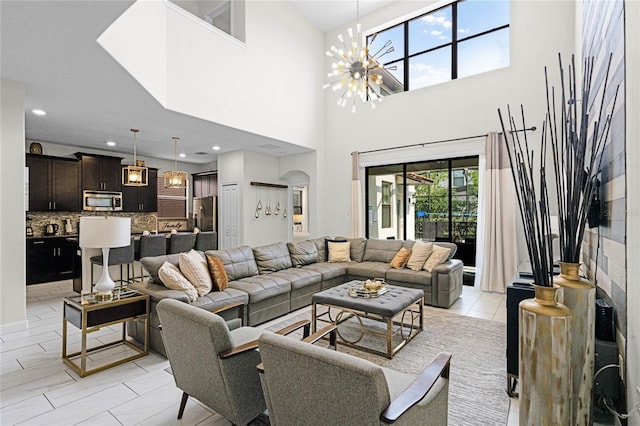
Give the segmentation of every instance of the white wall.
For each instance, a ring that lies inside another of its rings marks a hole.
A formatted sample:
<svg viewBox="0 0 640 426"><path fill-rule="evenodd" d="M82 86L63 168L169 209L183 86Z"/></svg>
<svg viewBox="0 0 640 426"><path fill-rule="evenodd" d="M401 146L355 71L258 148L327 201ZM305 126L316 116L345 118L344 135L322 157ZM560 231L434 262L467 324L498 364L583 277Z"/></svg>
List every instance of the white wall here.
<svg viewBox="0 0 640 426"><path fill-rule="evenodd" d="M23 181L25 162L23 143L25 135L24 124L24 107L25 87L22 83L1 79L0 84L0 195L0 266L0 334L8 333L26 329L28 325L26 314L26 257L24 200L25 196Z"/></svg>
<svg viewBox="0 0 640 426"><path fill-rule="evenodd" d="M640 396L636 390L640 385L640 283L638 279L640 275L640 263L637 261L640 257L640 229L637 225L640 221L640 194L637 188L640 180L640 170L637 163L640 158L640 148L637 142L640 138L640 121L637 119L640 115L640 30L637 24L640 20L640 2L634 1L625 1L625 64L626 74L625 78L626 98L625 102L626 110L626 151L627 165L626 169L627 189L627 216L626 220L627 232L626 243L627 269L627 346L626 350L627 403L629 410L640 402ZM640 413L636 413L628 419L629 426L640 426Z"/></svg>
<svg viewBox="0 0 640 426"><path fill-rule="evenodd" d="M573 49L574 2L538 1L513 1L511 5L511 54L509 67L413 91L387 97L375 110L364 106L353 115L348 109L335 106L336 94L328 90L325 98L326 118L326 150L322 153L331 169L323 177L321 203L330 203L335 208L325 211L319 232L344 233L349 231L350 187L350 152L397 146L437 140L483 134L500 128L497 108L505 109L508 103L517 108L524 103L529 125L536 125L540 130L545 108L544 65L556 72L558 51L568 58ZM403 149L362 156L361 163L374 164L429 160L437 158L477 154L483 152L484 142L483 138L471 140L430 145L423 148ZM428 5L426 1L400 1L360 19L364 29L378 27L392 16L401 16ZM325 34L325 46L333 45L338 34L346 32L347 25ZM325 69L329 69L330 63L326 62ZM539 138L539 131L533 135Z"/></svg>
<svg viewBox="0 0 640 426"><path fill-rule="evenodd" d="M244 205L243 216L244 243L253 246L258 246L280 241L287 241L288 239L292 215L285 218L283 214L285 205L288 201L288 190L274 189L250 185L250 181L257 182L287 185L286 181L280 180L278 172L279 168L279 158L277 157L250 152L244 152L244 181L242 185ZM258 200L262 205L262 209L259 213L259 217L255 219L255 211ZM279 200L280 206L280 211L278 215L273 214ZM270 206L272 214L268 216L264 214L266 207Z"/></svg>
<svg viewBox="0 0 640 426"><path fill-rule="evenodd" d="M246 43L242 43L220 31L172 3L151 1L134 3L99 39L101 45L135 77L166 108L231 127L311 148L319 147L322 135L324 58L322 33L301 17L287 1L256 1L246 1Z"/></svg>
<svg viewBox="0 0 640 426"><path fill-rule="evenodd" d="M290 187L296 185L307 187L307 201L306 210L304 214L306 232L310 233L311 237L318 237L323 236L318 233L318 225L320 214L332 206L320 205L318 197L319 189L318 171L319 167L317 151L307 153L281 157L279 159L279 178L287 183ZM287 206L290 219L293 213L292 196L290 192ZM292 232L287 239L291 240L293 236Z"/></svg>

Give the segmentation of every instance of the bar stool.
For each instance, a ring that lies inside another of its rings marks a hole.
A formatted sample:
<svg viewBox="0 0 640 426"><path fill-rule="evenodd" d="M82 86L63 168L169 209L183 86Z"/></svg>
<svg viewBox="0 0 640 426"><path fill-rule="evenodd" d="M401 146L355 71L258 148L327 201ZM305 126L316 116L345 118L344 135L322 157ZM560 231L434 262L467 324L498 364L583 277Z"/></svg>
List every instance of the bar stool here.
<svg viewBox="0 0 640 426"><path fill-rule="evenodd" d="M120 275L118 280L114 280L115 282L120 283L120 287L124 287L131 280L130 269L134 261L134 240L131 236L130 245L128 246L110 249L108 259L110 264L106 267L117 265L120 267ZM94 284L94 265L98 265L104 267L102 254L90 257L91 269L91 283L92 289ZM127 279L123 280L123 265L126 265L127 269Z"/></svg>
<svg viewBox="0 0 640 426"><path fill-rule="evenodd" d="M171 234L169 249L169 254L174 254L189 251L194 248L196 239L196 234L190 233L179 233L175 234Z"/></svg>
<svg viewBox="0 0 640 426"><path fill-rule="evenodd" d="M166 236L163 234L155 234L153 235L142 235L139 242L140 244L139 250L135 257L137 261L145 257L152 257L166 255L167 247ZM140 280L144 280L144 268L140 264ZM139 277L134 277L135 279Z"/></svg>
<svg viewBox="0 0 640 426"><path fill-rule="evenodd" d="M217 232L213 231L205 231L197 234L195 246L195 249L200 251L215 250L217 249Z"/></svg>

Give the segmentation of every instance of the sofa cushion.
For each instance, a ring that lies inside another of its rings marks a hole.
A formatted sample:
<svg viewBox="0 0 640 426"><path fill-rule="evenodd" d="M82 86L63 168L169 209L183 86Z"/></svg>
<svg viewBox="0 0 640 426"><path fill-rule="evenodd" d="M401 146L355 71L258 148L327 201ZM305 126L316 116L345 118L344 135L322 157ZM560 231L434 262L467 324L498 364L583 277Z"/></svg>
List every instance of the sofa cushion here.
<svg viewBox="0 0 640 426"><path fill-rule="evenodd" d="M189 281L180 271L178 267L168 262L164 262L162 266L158 270L158 275L163 284L170 289L184 291L192 302L196 301L198 294L194 286Z"/></svg>
<svg viewBox="0 0 640 426"><path fill-rule="evenodd" d="M228 286L228 277L222 261L217 257L207 254L206 256L208 268L210 275L212 279L213 289L216 291L221 291L225 290Z"/></svg>
<svg viewBox="0 0 640 426"><path fill-rule="evenodd" d="M434 244L433 251L425 263L423 269L431 273L435 267L445 262L449 257L451 250L450 248L444 247Z"/></svg>
<svg viewBox="0 0 640 426"><path fill-rule="evenodd" d="M319 284L322 280L322 274L313 270L298 268L290 268L288 269L275 272L269 275L271 277L280 277L290 282L291 284L291 289L294 290L316 284Z"/></svg>
<svg viewBox="0 0 640 426"><path fill-rule="evenodd" d="M404 268L412 252L412 251L404 247L402 247L396 254L390 263L390 267L398 269L399 268Z"/></svg>
<svg viewBox="0 0 640 426"><path fill-rule="evenodd" d="M228 288L223 291L214 291L204 296L198 297L196 301L192 303L192 305L206 310L211 311L229 304L240 302L245 305L248 303L248 294L237 289Z"/></svg>
<svg viewBox="0 0 640 426"><path fill-rule="evenodd" d="M258 270L253 251L251 247L247 245L229 249L211 250L204 253L206 253L219 258L224 265L229 281L237 280L246 277L252 276L258 274Z"/></svg>
<svg viewBox="0 0 640 426"><path fill-rule="evenodd" d="M403 247L404 242L401 240L391 240L369 239L366 243L365 252L363 257L363 261L367 262L382 262L387 264L391 262L396 253Z"/></svg>
<svg viewBox="0 0 640 426"><path fill-rule="evenodd" d="M207 294L211 291L213 286L212 279L207 266L207 261L203 258L202 254L194 250L187 252L179 253L179 266L182 273L191 283L195 288L198 293L198 296L203 296Z"/></svg>
<svg viewBox="0 0 640 426"><path fill-rule="evenodd" d="M165 255L149 257L142 258L140 262L144 269L149 273L150 277L149 282L156 284L163 284L161 280L158 275L158 271L165 262L169 262L175 266L179 266L179 254L172 254L170 255Z"/></svg>
<svg viewBox="0 0 640 426"><path fill-rule="evenodd" d="M347 269L349 279L365 278L364 279L380 278L384 279L385 275L388 270L392 269L388 262L369 262L365 261L360 263L353 262L348 264Z"/></svg>
<svg viewBox="0 0 640 426"><path fill-rule="evenodd" d="M418 272L409 269L403 268L405 269L389 269L386 273L386 281L390 283L394 283L398 282L407 283L424 286L430 287L432 284L432 274L429 272L423 270Z"/></svg>
<svg viewBox="0 0 640 426"><path fill-rule="evenodd" d="M317 249L314 243L309 240L298 242L288 242L287 245L291 258L292 265L295 267L299 267L305 265L317 262L318 256Z"/></svg>
<svg viewBox="0 0 640 426"><path fill-rule="evenodd" d="M268 299L283 294L290 293L291 289L291 285L289 281L273 274L269 274L265 275L256 275L229 282L229 287L244 291L249 295L249 303L254 304L263 300Z"/></svg>
<svg viewBox="0 0 640 426"><path fill-rule="evenodd" d="M286 243L282 242L257 247L253 248L254 255L259 273L265 274L293 267L289 251Z"/></svg>
<svg viewBox="0 0 640 426"><path fill-rule="evenodd" d="M320 262L326 262L327 260L326 245L325 240L330 239L332 238L328 236L324 236L324 237L312 239L308 241L313 242L316 247L316 248L318 255L317 261Z"/></svg>
<svg viewBox="0 0 640 426"><path fill-rule="evenodd" d="M350 255L351 261L362 262L365 250L366 244L366 239L362 238L349 238L340 236L336 236L335 240L339 240L349 241L351 245L350 246Z"/></svg>
<svg viewBox="0 0 640 426"><path fill-rule="evenodd" d="M350 263L335 263L321 262L302 266L302 269L315 271L321 274L323 281L327 281L336 278L347 275L347 266Z"/></svg>
<svg viewBox="0 0 640 426"><path fill-rule="evenodd" d="M350 241L326 240L327 248L327 261L331 263L334 262L351 262L350 253Z"/></svg>
<svg viewBox="0 0 640 426"><path fill-rule="evenodd" d="M412 246L412 250L411 255L408 260L406 267L414 271L418 271L422 270L425 263L428 258L431 254L433 250L433 242L426 242L418 241Z"/></svg>
<svg viewBox="0 0 640 426"><path fill-rule="evenodd" d="M447 242L436 242L437 245L445 248L449 248L451 251L445 261L452 259L455 254L456 254L457 250L457 246L455 243Z"/></svg>

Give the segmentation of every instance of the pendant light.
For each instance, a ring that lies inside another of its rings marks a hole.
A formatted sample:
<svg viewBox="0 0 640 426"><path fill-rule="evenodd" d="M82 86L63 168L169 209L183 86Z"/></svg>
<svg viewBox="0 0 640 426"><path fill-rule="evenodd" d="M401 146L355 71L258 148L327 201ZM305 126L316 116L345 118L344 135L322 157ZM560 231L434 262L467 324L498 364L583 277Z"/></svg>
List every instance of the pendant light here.
<svg viewBox="0 0 640 426"><path fill-rule="evenodd" d="M125 186L148 186L148 168L144 166L144 162L140 161L141 165L138 164L136 153L136 135L140 130L133 128L129 130L133 133L133 165L129 165L122 168L122 184Z"/></svg>
<svg viewBox="0 0 640 426"><path fill-rule="evenodd" d="M177 141L181 138L177 137L172 137L174 144L174 170L166 171L164 173L164 188L186 188L187 186L188 176L187 172L177 170Z"/></svg>

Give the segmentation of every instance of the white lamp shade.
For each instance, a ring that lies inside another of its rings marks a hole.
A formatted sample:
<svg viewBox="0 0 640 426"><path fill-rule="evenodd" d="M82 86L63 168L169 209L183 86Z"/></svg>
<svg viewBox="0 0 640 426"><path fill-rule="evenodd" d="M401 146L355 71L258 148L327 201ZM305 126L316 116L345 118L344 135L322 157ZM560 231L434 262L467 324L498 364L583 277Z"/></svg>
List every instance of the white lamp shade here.
<svg viewBox="0 0 640 426"><path fill-rule="evenodd" d="M79 243L80 247L89 248L112 248L129 246L131 242L130 240L131 230L131 218L126 217L80 216L79 233Z"/></svg>

